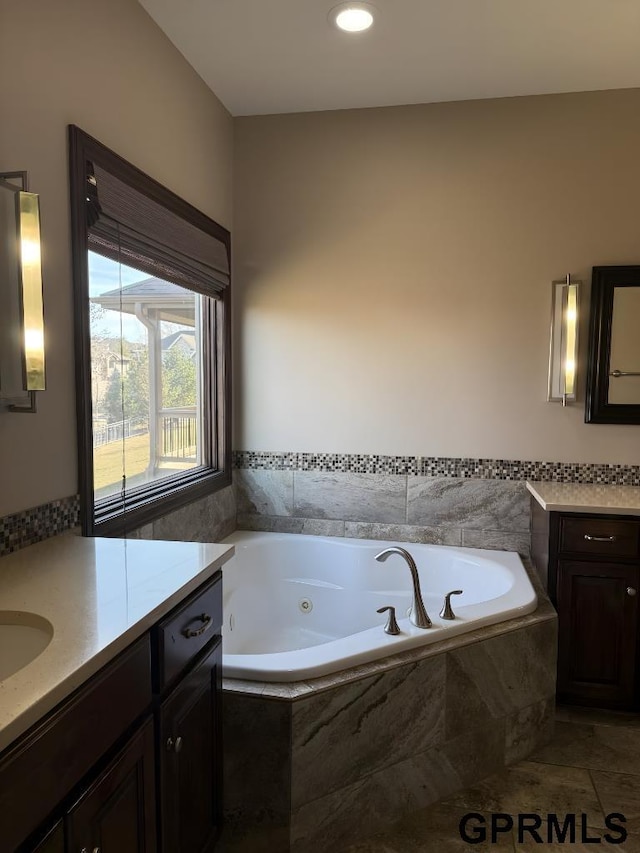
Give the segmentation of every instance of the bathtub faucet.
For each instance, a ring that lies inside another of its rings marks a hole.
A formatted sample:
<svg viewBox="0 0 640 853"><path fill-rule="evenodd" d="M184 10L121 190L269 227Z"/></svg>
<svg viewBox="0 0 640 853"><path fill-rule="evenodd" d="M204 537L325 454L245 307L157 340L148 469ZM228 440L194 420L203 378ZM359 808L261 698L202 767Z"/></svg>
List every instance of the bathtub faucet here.
<svg viewBox="0 0 640 853"><path fill-rule="evenodd" d="M375 559L380 562L384 562L391 554L398 554L404 558L410 570L413 584L413 600L409 616L411 623L417 627L425 629L432 627L432 622L428 615L422 598L418 573L415 561L406 549L399 547L391 547L385 549L376 555Z"/></svg>

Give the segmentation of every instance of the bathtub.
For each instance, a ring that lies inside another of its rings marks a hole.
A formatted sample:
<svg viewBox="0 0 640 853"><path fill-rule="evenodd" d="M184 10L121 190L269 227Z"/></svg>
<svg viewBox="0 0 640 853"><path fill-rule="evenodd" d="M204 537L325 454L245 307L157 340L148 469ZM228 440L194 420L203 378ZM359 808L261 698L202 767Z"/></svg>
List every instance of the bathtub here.
<svg viewBox="0 0 640 853"><path fill-rule="evenodd" d="M411 576L405 560L394 554L383 564L373 559L380 550L400 543L303 535L237 531L224 541L235 545L235 556L225 565L223 575L223 673L226 678L281 682L289 682L318 677L376 660L533 612L537 605L537 596L517 553L421 544L404 545L417 563L424 602L434 625L429 629L414 628L407 616L412 596ZM385 633L386 614L377 614L378 607L395 606L401 634L394 636ZM456 619L450 622L439 618L445 593L460 588L464 594L451 597Z"/></svg>

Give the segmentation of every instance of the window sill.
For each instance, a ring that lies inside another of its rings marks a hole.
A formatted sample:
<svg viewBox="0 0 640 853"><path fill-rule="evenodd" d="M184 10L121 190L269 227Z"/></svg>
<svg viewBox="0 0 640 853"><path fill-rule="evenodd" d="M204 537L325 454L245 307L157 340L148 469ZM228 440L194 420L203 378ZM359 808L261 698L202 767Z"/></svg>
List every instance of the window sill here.
<svg viewBox="0 0 640 853"><path fill-rule="evenodd" d="M123 535L163 517L180 508L223 489L233 483L230 466L227 470L217 471L197 472L170 487L164 486L164 490L159 494L153 494L151 490L126 498L126 509L123 509L122 502L117 499L105 500L102 508L98 502L95 509L95 520L92 526L87 522L91 514L83 507L80 512L85 520L82 531L84 536L101 536L114 537Z"/></svg>

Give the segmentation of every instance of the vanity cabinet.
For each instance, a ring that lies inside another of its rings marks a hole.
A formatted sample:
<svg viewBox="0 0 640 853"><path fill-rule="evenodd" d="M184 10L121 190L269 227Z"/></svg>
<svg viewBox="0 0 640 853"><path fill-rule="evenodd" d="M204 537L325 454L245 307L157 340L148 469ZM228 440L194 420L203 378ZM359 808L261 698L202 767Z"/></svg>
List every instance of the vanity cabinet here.
<svg viewBox="0 0 640 853"><path fill-rule="evenodd" d="M222 587L220 571L88 681L0 756L0 851L27 853L158 853L208 853L214 846L221 827L221 658Z"/></svg>
<svg viewBox="0 0 640 853"><path fill-rule="evenodd" d="M634 517L545 511L532 499L532 551L535 564L546 582L550 597L557 609L559 618L557 695L559 701L571 704L626 710L639 708L640 682L637 672L639 656L638 593L640 586L640 518Z"/></svg>
<svg viewBox="0 0 640 853"><path fill-rule="evenodd" d="M103 853L154 853L156 849L156 818L154 782L155 778L153 728L150 718L139 731L70 809L66 818L68 845L70 851L99 851Z"/></svg>
<svg viewBox="0 0 640 853"><path fill-rule="evenodd" d="M633 708L635 694L636 654L638 630L637 595L629 595L629 590L637 590L639 569L635 566L609 562L578 562L560 559L558 566L556 597L559 619L558 694L563 701L575 704L587 703L603 707Z"/></svg>
<svg viewBox="0 0 640 853"><path fill-rule="evenodd" d="M156 718L158 735L160 824L163 853L203 853L212 849L221 828L222 793L221 722L222 645L221 641L222 607L221 581L219 577L192 596L157 626L153 633L156 661L156 691L158 695Z"/></svg>
<svg viewBox="0 0 640 853"><path fill-rule="evenodd" d="M146 715L150 715L152 696L150 642L145 635L107 665L8 749L0 760L0 851L13 851L48 818L50 824L64 815L63 800L77 791L84 790L83 785L93 771L125 738L127 733Z"/></svg>
<svg viewBox="0 0 640 853"><path fill-rule="evenodd" d="M45 838L40 841L34 849L32 853L65 853L65 841L63 820L59 820L51 830L47 834Z"/></svg>
<svg viewBox="0 0 640 853"><path fill-rule="evenodd" d="M212 849L221 827L222 762L220 753L221 739L221 716L218 698L221 688L222 646L219 639L203 660L184 679L162 704L159 711L160 753L160 791L162 834L162 850L166 853L177 851L189 851L201 853Z"/></svg>

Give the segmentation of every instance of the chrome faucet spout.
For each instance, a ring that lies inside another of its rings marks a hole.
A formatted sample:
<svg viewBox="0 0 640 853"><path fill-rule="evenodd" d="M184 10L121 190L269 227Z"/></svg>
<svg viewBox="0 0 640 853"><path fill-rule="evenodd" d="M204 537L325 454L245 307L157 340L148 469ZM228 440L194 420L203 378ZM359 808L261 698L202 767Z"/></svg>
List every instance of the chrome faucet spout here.
<svg viewBox="0 0 640 853"><path fill-rule="evenodd" d="M420 628L426 629L432 627L432 622L427 613L421 594L419 577L416 564L412 556L406 549L396 546L385 549L376 555L375 559L380 562L384 562L391 554L397 554L403 557L407 564L411 573L413 588L413 598L411 610L409 616L411 623Z"/></svg>

